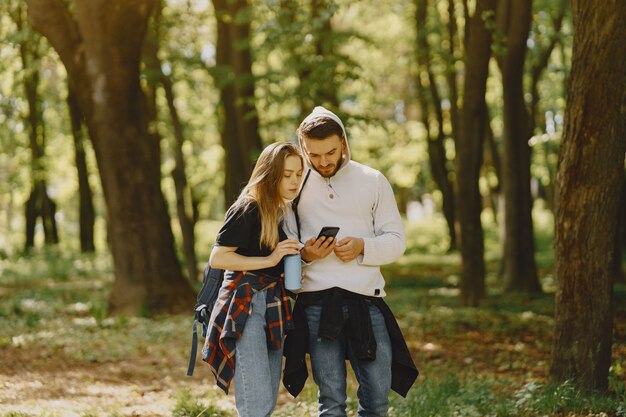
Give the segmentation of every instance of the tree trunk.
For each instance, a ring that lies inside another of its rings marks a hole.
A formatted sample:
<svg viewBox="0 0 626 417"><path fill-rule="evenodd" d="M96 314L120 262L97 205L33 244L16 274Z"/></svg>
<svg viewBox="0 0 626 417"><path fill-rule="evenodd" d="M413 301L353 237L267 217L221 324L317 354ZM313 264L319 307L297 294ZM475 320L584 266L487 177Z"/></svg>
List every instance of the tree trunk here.
<svg viewBox="0 0 626 417"><path fill-rule="evenodd" d="M193 193L188 185L183 152L184 139L183 126L180 120L175 103L172 81L162 70L162 64L158 56L159 40L157 29L151 30L145 45L145 50L147 65L152 73L156 76L154 81L159 83L164 90L169 111L172 121L175 142L172 147L175 161L175 165L171 173L175 187L177 215L183 241L183 249L190 282L196 282L199 277L195 247L195 223L197 219L197 203L193 198ZM162 6L160 3L155 13L154 27L159 25L160 11Z"/></svg>
<svg viewBox="0 0 626 417"><path fill-rule="evenodd" d="M184 142L183 129L175 106L174 95L171 80L164 76L162 83L166 96L174 131L175 140L176 142L174 147L175 165L172 171L172 176L175 184L177 207L177 213L182 235L185 258L190 279L194 282L198 280L199 274L195 249L195 234L194 230L198 215L197 210L197 201L195 201L192 190L187 181L183 149Z"/></svg>
<svg viewBox="0 0 626 417"><path fill-rule="evenodd" d="M26 237L25 250L27 251L34 246L35 233L37 218L41 217L45 240L46 245L57 244L59 240L57 227L54 218L56 211L56 205L52 199L47 194L47 185L45 180L36 180L32 187L30 195L25 206L26 230Z"/></svg>
<svg viewBox="0 0 626 417"><path fill-rule="evenodd" d="M482 2L477 2L475 12L467 23L464 91L463 95L464 105L461 113L459 135L457 142L456 174L457 182L457 201L464 209L459 210L461 266L461 302L467 306L476 306L485 295L485 273L483 231L480 217L481 213L481 197L478 185L480 168L482 163L482 144L485 132L486 107L485 102L486 82L491 51L492 34L485 26L483 18L494 14L497 0L487 0Z"/></svg>
<svg viewBox="0 0 626 417"><path fill-rule="evenodd" d="M160 185L159 146L148 131L139 81L139 68L141 49L149 16L154 3L150 0L81 0L76 2L76 19L72 16L62 0L27 0L31 25L43 33L58 52L67 69L68 77L86 121L98 163L107 210L108 227L115 272L115 278L109 297L109 308L112 313L148 314L152 312L186 311L195 295L183 277L175 254L169 217Z"/></svg>
<svg viewBox="0 0 626 417"><path fill-rule="evenodd" d="M455 0L448 0L448 22L447 26L448 30L448 56L446 72L446 78L449 91L451 134L452 138L456 142L458 135L459 116L458 93L457 75L456 66L456 51L459 46L458 34L455 9Z"/></svg>
<svg viewBox="0 0 626 417"><path fill-rule="evenodd" d="M582 0L572 0L572 9L574 35L571 73L568 88L564 133L556 182L555 233L555 252L557 283L555 306L555 328L550 375L555 382L572 381L579 389L606 391L608 387L608 375L611 362L612 328L612 295L613 281L610 273L620 189L624 174L624 158L626 151L626 73L620 69L626 68L626 50L623 45L626 31L626 2L619 0L607 0L601 6Z"/></svg>
<svg viewBox="0 0 626 417"><path fill-rule="evenodd" d="M485 101L485 106L486 110L485 115L485 136L486 146L483 150L484 159L483 164L485 172L489 173L490 167L493 167L493 172L497 179L495 184L489 183L489 202L494 214L494 219L498 224L498 214L500 210L502 172L500 159L500 155L493 130L491 124L490 112Z"/></svg>
<svg viewBox="0 0 626 417"><path fill-rule="evenodd" d="M75 160L78 178L79 206L80 243L82 252L95 252L94 235L95 214L93 202L93 193L89 184L88 176L89 176L86 159L82 126L82 122L83 118L79 108L75 94L68 84L68 93L67 100L75 148Z"/></svg>
<svg viewBox="0 0 626 417"><path fill-rule="evenodd" d="M624 247L624 234L626 231L626 177L622 174L622 185L619 192L620 196L618 205L617 218L616 235L614 239L614 246L611 267L611 272L610 274L613 278L614 282L619 282L624 283L626 280L626 275L623 269L622 262Z"/></svg>
<svg viewBox="0 0 626 417"><path fill-rule="evenodd" d="M560 0L556 16L553 19L553 29L548 46L540 52L539 59L532 65L531 72L531 80L529 89L531 98L530 109L529 114L530 134L534 136L536 127L538 125L537 121L539 117L538 113L539 97L538 85L542 75L547 67L552 53L560 39L560 33L567 6L568 0Z"/></svg>
<svg viewBox="0 0 626 417"><path fill-rule="evenodd" d="M324 105L336 111L339 109L339 102L337 97L337 93L339 89L336 83L336 65L333 61L336 54L334 48L334 44L332 38L331 14L327 13L328 5L326 0L311 0L311 17L312 21L316 21L321 20L321 27L317 29L315 43L315 57L326 61L322 64L317 59L313 61L317 71L323 71L323 74L317 74L317 78L313 82L309 81L308 84L313 86L313 94L310 96L315 100L305 114L312 110L313 106L320 105ZM322 14L326 12L325 16Z"/></svg>
<svg viewBox="0 0 626 417"><path fill-rule="evenodd" d="M56 205L47 192L46 172L44 163L45 153L45 129L41 102L37 90L39 86L40 73L38 68L39 50L41 43L41 37L33 33L31 39L24 38L20 43L20 55L24 72L24 87L28 105L27 123L29 131L29 145L31 152L31 193L25 205L26 230L25 249L27 251L34 246L35 231L37 218L41 217L46 244L55 244L59 242L58 231L55 218L56 212ZM24 30L23 15L23 8L19 7L14 17L16 25L19 31Z"/></svg>
<svg viewBox="0 0 626 417"><path fill-rule="evenodd" d="M225 78L219 81L221 105L221 136L225 154L225 202L227 206L232 204L250 177L256 156L260 153L262 146L261 138L258 131L258 118L256 109L254 92L255 86L252 70L252 61L250 47L241 45L249 45L249 20L242 17L248 7L247 0L215 0L214 4L217 21L217 40L216 65L225 71Z"/></svg>
<svg viewBox="0 0 626 417"><path fill-rule="evenodd" d="M416 82L421 110L423 123L427 133L429 161L432 175L443 196L443 210L448 226L450 241L449 250L457 250L457 240L455 226L455 210L453 186L449 178L444 142L443 111L441 107L441 100L434 75L431 68L430 57L430 48L427 40L426 19L428 4L428 0L416 0L416 17L417 39L416 52L419 70ZM434 111L437 124L437 133L431 136L430 121L430 110L429 99Z"/></svg>
<svg viewBox="0 0 626 417"><path fill-rule="evenodd" d="M503 110L504 122L503 141L502 188L504 199L504 216L505 234L503 255L504 271L504 285L506 291L524 291L532 293L541 293L541 286L538 280L534 257L535 251L532 216L532 200L530 186L530 163L531 151L528 141L531 135L528 115L524 99L523 82L525 54L527 48L526 44L530 27L532 2L528 1L500 0L498 7L498 25L501 32L506 34L506 53L498 60L502 74L504 106Z"/></svg>

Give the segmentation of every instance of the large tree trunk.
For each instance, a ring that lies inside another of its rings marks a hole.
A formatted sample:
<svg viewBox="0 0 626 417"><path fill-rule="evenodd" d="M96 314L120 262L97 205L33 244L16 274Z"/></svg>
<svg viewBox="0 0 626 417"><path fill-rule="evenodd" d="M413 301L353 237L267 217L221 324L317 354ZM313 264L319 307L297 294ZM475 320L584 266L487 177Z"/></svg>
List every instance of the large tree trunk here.
<svg viewBox="0 0 626 417"><path fill-rule="evenodd" d="M432 175L443 196L443 210L448 226L450 241L449 250L455 250L457 246L455 223L455 208L453 187L449 177L444 141L443 111L441 105L441 100L434 75L431 68L430 57L430 49L427 39L426 20L428 5L428 0L416 0L416 19L417 37L416 52L419 70L416 82L423 123L427 134L429 161ZM430 121L430 108L432 104L438 130L435 134L431 134Z"/></svg>
<svg viewBox="0 0 626 417"><path fill-rule="evenodd" d="M89 176L86 159L82 126L82 122L83 118L78 105L75 94L68 84L68 93L67 100L75 148L75 160L78 178L79 204L79 228L81 252L95 252L94 235L95 214L93 202L93 193L89 184L88 176Z"/></svg>
<svg viewBox="0 0 626 417"><path fill-rule="evenodd" d="M532 200L530 186L530 161L531 151L528 141L531 135L529 128L528 115L524 98L523 81L526 44L530 27L532 2L528 1L500 0L498 7L498 26L501 32L506 34L506 53L498 60L502 74L504 107L503 112L504 124L503 141L502 188L504 200L504 217L505 233L503 257L504 269L504 282L506 291L524 291L532 293L541 292L541 286L538 280L534 257L535 251L532 216Z"/></svg>
<svg viewBox="0 0 626 417"><path fill-rule="evenodd" d="M255 85L252 70L252 61L250 47L241 45L249 45L249 19L243 17L248 7L247 0L215 0L214 4L217 20L217 40L216 63L225 73L224 79L219 80L221 104L221 136L225 154L225 201L227 206L233 203L242 188L248 180L252 170L256 156L260 153L262 146L261 138L258 131L258 119L255 103Z"/></svg>
<svg viewBox="0 0 626 417"><path fill-rule="evenodd" d="M189 284L184 280L174 249L170 220L160 186L159 147L148 132L139 80L139 68L141 49L149 16L154 3L150 0L80 0L76 2L76 19L72 16L62 0L28 0L30 22L34 27L45 35L58 52L67 69L69 80L77 96L80 108L85 117L98 163L109 223L108 227L115 272L115 280L109 296L109 308L112 313L124 312L134 314L185 310L194 296Z"/></svg>
<svg viewBox="0 0 626 417"><path fill-rule="evenodd" d="M457 203L464 208L459 210L461 267L461 302L468 306L476 306L485 295L485 273L483 231L481 221L481 197L478 185L479 173L482 162L482 144L485 132L486 107L485 102L486 82L491 51L492 36L482 19L495 11L497 0L486 0L476 3L476 11L467 23L465 70L464 90L463 95L464 105L461 113L459 135L457 140L456 167L457 189Z"/></svg>
<svg viewBox="0 0 626 417"><path fill-rule="evenodd" d="M555 329L550 373L553 380L559 382L570 380L580 389L605 391L608 387L608 376L611 359L612 331L612 298L613 278L610 274L620 190L623 179L624 159L626 151L626 72L626 50L623 45L626 31L626 3L621 0L606 0L600 8L596 3L580 0L572 0L574 36L572 66L568 89L564 133L556 182L556 220L555 251L557 282L555 313Z"/></svg>

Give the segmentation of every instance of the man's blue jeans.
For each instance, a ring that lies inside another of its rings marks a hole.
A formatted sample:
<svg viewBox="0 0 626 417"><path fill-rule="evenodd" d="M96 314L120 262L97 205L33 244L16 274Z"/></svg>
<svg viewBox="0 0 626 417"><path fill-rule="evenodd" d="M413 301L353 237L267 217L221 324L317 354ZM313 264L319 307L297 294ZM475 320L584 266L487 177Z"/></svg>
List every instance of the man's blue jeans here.
<svg viewBox="0 0 626 417"><path fill-rule="evenodd" d="M263 290L252 295L252 312L246 321L242 336L236 343L234 383L236 407L240 417L263 417L270 416L275 406L280 382L282 358L282 350L274 350L268 349L265 314L266 310L266 297L267 291Z"/></svg>
<svg viewBox="0 0 626 417"><path fill-rule="evenodd" d="M376 306L368 303L373 332L377 346L376 357L375 361L365 361L357 359L347 344L345 328L336 340L329 340L317 337L322 307L318 305L310 305L306 307L306 313L309 329L309 349L314 380L318 386L319 416L346 416L346 366L345 357L349 359L359 385L357 395L359 399L358 417L378 417L387 415L388 407L388 397L391 386L391 369L392 355L391 344L383 315ZM347 316L347 309L344 305L343 314Z"/></svg>

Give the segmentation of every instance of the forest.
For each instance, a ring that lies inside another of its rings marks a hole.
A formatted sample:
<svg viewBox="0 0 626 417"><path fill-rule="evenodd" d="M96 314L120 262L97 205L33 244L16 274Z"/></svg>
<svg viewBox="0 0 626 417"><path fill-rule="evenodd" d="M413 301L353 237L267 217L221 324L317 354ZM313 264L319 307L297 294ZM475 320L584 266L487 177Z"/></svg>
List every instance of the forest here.
<svg viewBox="0 0 626 417"><path fill-rule="evenodd" d="M276 141L297 141L296 128L313 107L321 104L337 113L346 124L352 159L381 171L390 182L405 225L408 249L399 261L383 267L388 303L399 323L420 375L406 398L391 394L389 416L626 416L626 1L568 0L2 0L0 8L0 416L236 416L233 395L224 396L199 358L194 377L186 377L195 302L207 261L225 213L247 181L261 149ZM296 399L281 387L275 416L317 416L317 389L311 378ZM348 376L348 415L357 415L356 379Z"/></svg>

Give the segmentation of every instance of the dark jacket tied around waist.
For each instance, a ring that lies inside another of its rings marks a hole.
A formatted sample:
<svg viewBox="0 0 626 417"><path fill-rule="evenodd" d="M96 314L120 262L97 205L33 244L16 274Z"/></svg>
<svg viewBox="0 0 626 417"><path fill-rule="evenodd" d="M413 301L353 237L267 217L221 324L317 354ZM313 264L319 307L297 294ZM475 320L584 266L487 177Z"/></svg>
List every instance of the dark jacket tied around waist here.
<svg viewBox="0 0 626 417"><path fill-rule="evenodd" d="M267 324L266 328L268 348L276 350L281 349L284 333L294 327L290 310L290 303L285 291L282 277L273 277L269 275L227 271L227 275L212 313L206 340L202 353L203 360L207 362L212 372L215 376L217 385L227 393L234 374L235 366L235 342L241 337L247 319L251 311L251 302L253 294L262 290L267 290L266 297L267 307L265 316Z"/></svg>
<svg viewBox="0 0 626 417"><path fill-rule="evenodd" d="M360 360L374 360L376 356L376 344L371 326L371 320L367 303L371 303L379 309L383 315L392 346L392 390L405 397L419 374L394 315L382 298L362 296L337 287L326 290L299 294L293 310L293 321L296 328L289 332L285 341L284 354L286 359L283 377L283 384L291 395L297 396L303 388L308 375L305 359L309 344L309 329L305 311L306 305L317 304L322 306L318 336L328 339L335 339L345 327L347 342ZM344 318L343 305L347 306L348 312L347 318Z"/></svg>

